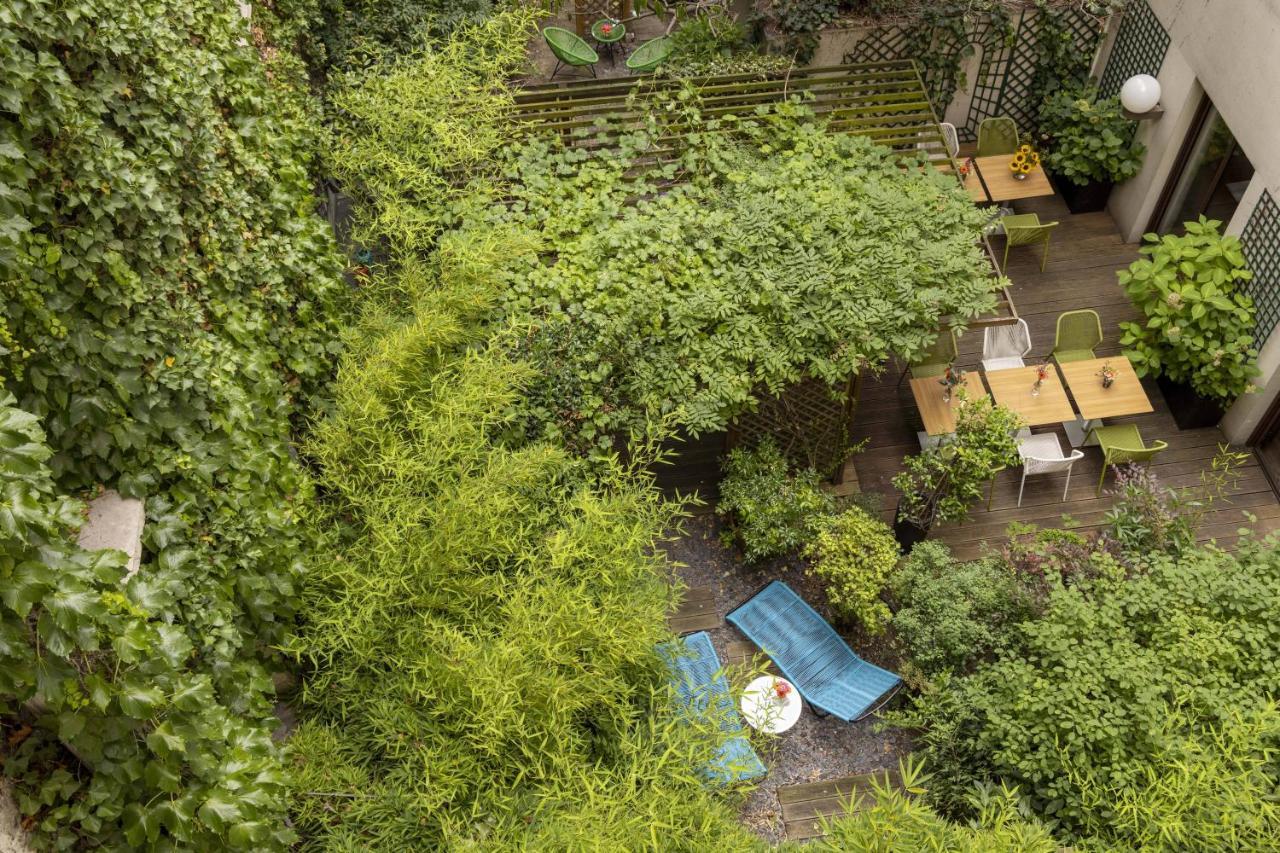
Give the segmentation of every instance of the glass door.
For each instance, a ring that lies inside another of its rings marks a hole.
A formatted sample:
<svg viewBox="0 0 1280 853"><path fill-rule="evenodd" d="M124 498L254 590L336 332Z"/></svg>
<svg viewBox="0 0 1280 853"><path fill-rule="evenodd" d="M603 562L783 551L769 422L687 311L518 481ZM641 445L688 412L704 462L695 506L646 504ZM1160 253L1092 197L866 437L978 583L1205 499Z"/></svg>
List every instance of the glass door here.
<svg viewBox="0 0 1280 853"><path fill-rule="evenodd" d="M1198 108L1169 182L1163 192L1150 229L1162 234L1181 234L1183 222L1194 221L1201 215L1222 221L1224 226L1229 222L1246 190L1254 172L1254 168L1212 102L1205 96Z"/></svg>

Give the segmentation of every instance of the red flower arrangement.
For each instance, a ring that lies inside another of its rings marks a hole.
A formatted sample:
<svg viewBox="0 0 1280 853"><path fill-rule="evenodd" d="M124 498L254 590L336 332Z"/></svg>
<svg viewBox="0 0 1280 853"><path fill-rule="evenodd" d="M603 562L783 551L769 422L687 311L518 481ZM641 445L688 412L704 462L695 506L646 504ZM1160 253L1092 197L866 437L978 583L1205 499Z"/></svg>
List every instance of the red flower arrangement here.
<svg viewBox="0 0 1280 853"><path fill-rule="evenodd" d="M786 699L793 689L791 684L785 680L777 679L774 681L773 688L779 701Z"/></svg>

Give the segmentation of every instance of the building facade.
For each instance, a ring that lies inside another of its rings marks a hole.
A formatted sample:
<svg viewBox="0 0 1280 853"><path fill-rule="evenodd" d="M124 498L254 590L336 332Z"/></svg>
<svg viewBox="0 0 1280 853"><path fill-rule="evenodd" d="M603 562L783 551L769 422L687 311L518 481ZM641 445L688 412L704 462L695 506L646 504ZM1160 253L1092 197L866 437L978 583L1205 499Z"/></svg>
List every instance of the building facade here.
<svg viewBox="0 0 1280 853"><path fill-rule="evenodd" d="M1280 481L1280 260L1280 0L1132 0L1124 16L1113 23L1094 66L1104 95L1114 94L1130 75L1149 72L1161 82L1161 113L1140 123L1137 137L1148 149L1142 173L1113 190L1108 208L1125 238L1135 242L1148 232L1169 233L1201 214L1224 221L1226 233L1239 235L1255 278L1248 287L1258 307L1256 338L1260 347L1258 392L1241 398L1229 410L1221 425L1230 441L1256 446L1275 483Z"/></svg>

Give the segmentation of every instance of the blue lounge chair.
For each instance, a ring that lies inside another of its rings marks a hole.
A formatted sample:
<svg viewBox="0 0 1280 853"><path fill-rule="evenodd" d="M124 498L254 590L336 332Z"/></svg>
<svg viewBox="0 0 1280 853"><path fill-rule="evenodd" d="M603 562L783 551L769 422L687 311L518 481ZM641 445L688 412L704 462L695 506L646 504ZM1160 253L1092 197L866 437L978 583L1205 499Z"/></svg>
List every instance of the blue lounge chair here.
<svg viewBox="0 0 1280 853"><path fill-rule="evenodd" d="M845 721L852 721L866 715L880 699L896 689L902 681L898 676L863 660L854 653L818 613L784 583L774 580L759 593L727 615L726 620L737 627L762 649L816 711L833 715Z"/></svg>
<svg viewBox="0 0 1280 853"><path fill-rule="evenodd" d="M766 769L746 738L741 734L742 726L718 657L707 632L698 632L659 646L658 650L667 663L678 698L689 712L701 715L714 712L722 730L731 735L720 747L716 756L703 772L710 781L722 785L754 779L765 775Z"/></svg>

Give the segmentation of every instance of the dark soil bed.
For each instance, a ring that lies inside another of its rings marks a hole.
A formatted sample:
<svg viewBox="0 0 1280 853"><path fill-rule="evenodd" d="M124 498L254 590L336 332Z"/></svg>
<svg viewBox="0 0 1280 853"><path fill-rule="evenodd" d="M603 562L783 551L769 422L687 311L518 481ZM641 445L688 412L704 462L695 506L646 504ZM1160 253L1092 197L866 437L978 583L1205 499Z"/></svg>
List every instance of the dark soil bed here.
<svg viewBox="0 0 1280 853"><path fill-rule="evenodd" d="M785 828L776 792L779 787L834 779L897 766L899 757L910 751L910 738L903 732L891 729L877 731L878 719L874 715L857 723L846 723L832 717L818 718L807 705L798 723L790 730L772 739L760 753L770 772L745 802L740 816L743 823L768 841L781 842ZM688 586L708 586L714 589L722 626L709 632L719 655L726 661L728 644L747 640L737 629L723 622L723 616L775 578L784 581L834 625L856 653L875 664L897 671L899 662L888 637L868 637L862 630L834 622L818 580L805 576L803 562L797 558L776 560L755 565L745 564L737 550L723 546L720 540L721 523L710 513L686 520L684 532L666 546L667 553L677 565L676 572ZM903 701L900 694L889 706L894 708Z"/></svg>

